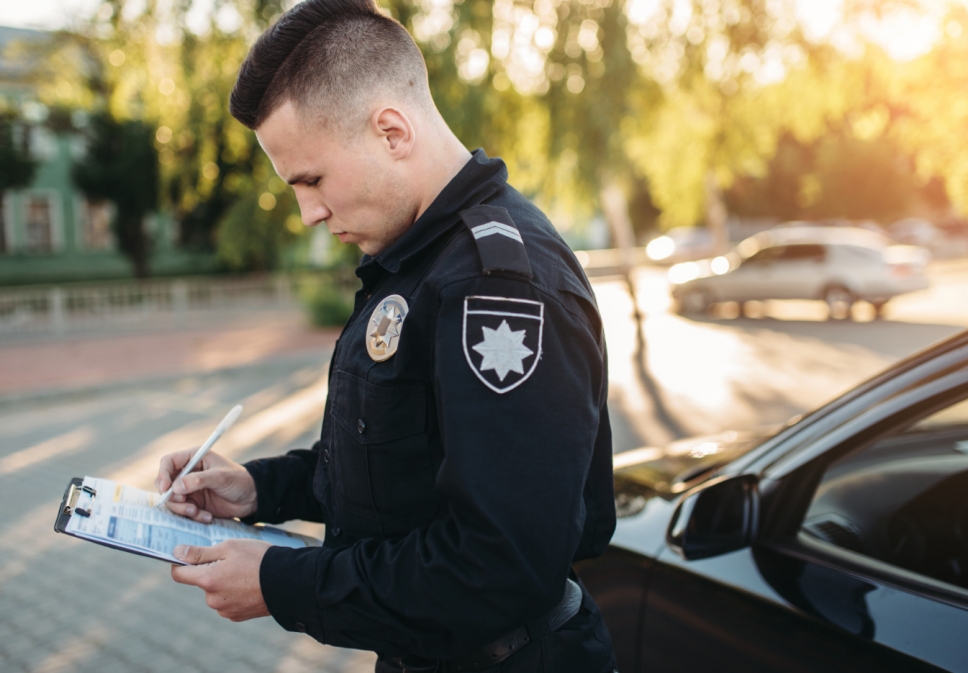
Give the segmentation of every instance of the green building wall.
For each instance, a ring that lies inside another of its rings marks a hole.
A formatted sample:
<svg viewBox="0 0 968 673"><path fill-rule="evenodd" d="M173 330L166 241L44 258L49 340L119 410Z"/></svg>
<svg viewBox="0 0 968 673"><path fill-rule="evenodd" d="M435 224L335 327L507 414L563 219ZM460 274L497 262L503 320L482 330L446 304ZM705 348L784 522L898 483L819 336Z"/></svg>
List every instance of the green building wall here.
<svg viewBox="0 0 968 673"><path fill-rule="evenodd" d="M26 189L6 191L2 196L3 218L7 241L7 250L0 253L0 286L132 277L131 265L112 243L107 249L88 250L83 243L82 231L85 203L84 196L73 185L71 174L74 155L83 150L80 137L66 134L55 134L46 129L36 130L32 150L40 160L34 182ZM214 270L215 262L212 255L187 252L176 247L176 224L170 216L160 212L149 219L148 228L153 242L150 268L153 275L176 275L206 273ZM46 195L52 203L52 250L48 252L27 250L26 206L32 195Z"/></svg>

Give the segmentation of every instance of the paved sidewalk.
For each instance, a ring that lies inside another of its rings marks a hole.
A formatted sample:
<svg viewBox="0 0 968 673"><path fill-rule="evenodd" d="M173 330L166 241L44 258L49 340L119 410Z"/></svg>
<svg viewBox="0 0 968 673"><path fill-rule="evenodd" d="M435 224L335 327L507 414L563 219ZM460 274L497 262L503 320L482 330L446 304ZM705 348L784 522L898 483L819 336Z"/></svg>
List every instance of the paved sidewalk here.
<svg viewBox="0 0 968 673"><path fill-rule="evenodd" d="M296 356L330 351L339 333L339 329L313 329L300 311L282 312L272 311L237 317L224 324L191 330L77 338L36 343L0 345L0 397L23 396L131 382L204 373L253 365Z"/></svg>
<svg viewBox="0 0 968 673"><path fill-rule="evenodd" d="M0 346L0 475L0 627L0 671L14 673L93 672L181 672L370 673L373 669L374 654L323 646L307 636L285 632L269 617L235 625L206 607L201 591L172 582L167 564L106 549L52 532L57 505L69 478L89 474L149 489L161 454L200 443L232 405L242 402L246 412L220 442L217 450L241 462L311 445L318 435L326 389L326 368L337 332L309 329L300 314L271 313L203 330ZM322 526L297 522L291 527L321 538Z"/></svg>
<svg viewBox="0 0 968 673"><path fill-rule="evenodd" d="M284 632L269 618L233 625L207 608L200 591L172 583L166 564L108 550L51 532L57 505L70 477L90 474L149 489L161 454L201 443L231 406L242 402L246 411L216 449L241 462L311 445L318 436L326 390L326 368L337 332L311 330L298 313L263 312L207 329L0 346L0 603L0 672L70 671L231 672L237 671L359 673L373 671L373 654L322 646L308 637ZM653 270L638 275L643 331L637 336L625 284L602 278L595 283L610 349L610 398L616 451L667 441L677 436L780 421L812 407L900 357L968 326L968 269L951 266L928 293L899 298L885 322L827 323L816 305L785 304L760 319L686 319L669 314L664 275ZM296 523L295 528L320 537L320 526Z"/></svg>

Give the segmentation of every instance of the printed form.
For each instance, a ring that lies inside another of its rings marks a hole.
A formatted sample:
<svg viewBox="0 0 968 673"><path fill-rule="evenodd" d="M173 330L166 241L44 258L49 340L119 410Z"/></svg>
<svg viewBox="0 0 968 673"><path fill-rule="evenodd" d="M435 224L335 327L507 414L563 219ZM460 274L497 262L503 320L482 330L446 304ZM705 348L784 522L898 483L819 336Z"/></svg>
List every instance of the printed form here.
<svg viewBox="0 0 968 673"><path fill-rule="evenodd" d="M97 494L92 497L87 492L81 495L66 528L67 533L93 541L145 554L177 564L185 564L173 556L172 552L177 545L211 546L230 539L256 539L278 546L297 548L321 545L321 540L266 526L250 526L234 520L216 519L210 524L202 524L155 506L162 495L99 478L85 477L82 485L92 487ZM77 513L77 508L90 509L90 517L85 517Z"/></svg>

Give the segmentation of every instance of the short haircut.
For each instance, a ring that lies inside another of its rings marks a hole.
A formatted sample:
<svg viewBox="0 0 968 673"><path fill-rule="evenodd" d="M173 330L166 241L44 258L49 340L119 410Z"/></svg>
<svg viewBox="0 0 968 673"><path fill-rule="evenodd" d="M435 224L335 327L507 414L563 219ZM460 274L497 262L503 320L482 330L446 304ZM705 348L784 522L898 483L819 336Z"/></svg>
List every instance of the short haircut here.
<svg viewBox="0 0 968 673"><path fill-rule="evenodd" d="M376 94L386 92L401 99L432 106L423 56L404 27L379 11L373 0L305 0L287 12L256 41L242 65L230 99L230 114L250 129L256 129L280 106L290 100L301 112L319 115L325 123L345 127L365 123L366 106Z"/></svg>

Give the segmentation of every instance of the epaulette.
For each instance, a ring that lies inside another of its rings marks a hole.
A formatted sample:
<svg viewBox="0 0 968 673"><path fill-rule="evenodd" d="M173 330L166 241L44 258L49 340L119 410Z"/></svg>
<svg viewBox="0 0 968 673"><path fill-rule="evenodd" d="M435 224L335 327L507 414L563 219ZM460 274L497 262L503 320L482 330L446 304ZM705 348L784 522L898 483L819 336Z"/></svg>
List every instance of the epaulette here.
<svg viewBox="0 0 968 673"><path fill-rule="evenodd" d="M518 230L506 209L500 207L487 205L479 205L459 213L461 218L472 234L478 249L484 273L489 274L493 271L511 272L523 275L529 278L533 277L531 265L522 239Z"/></svg>

